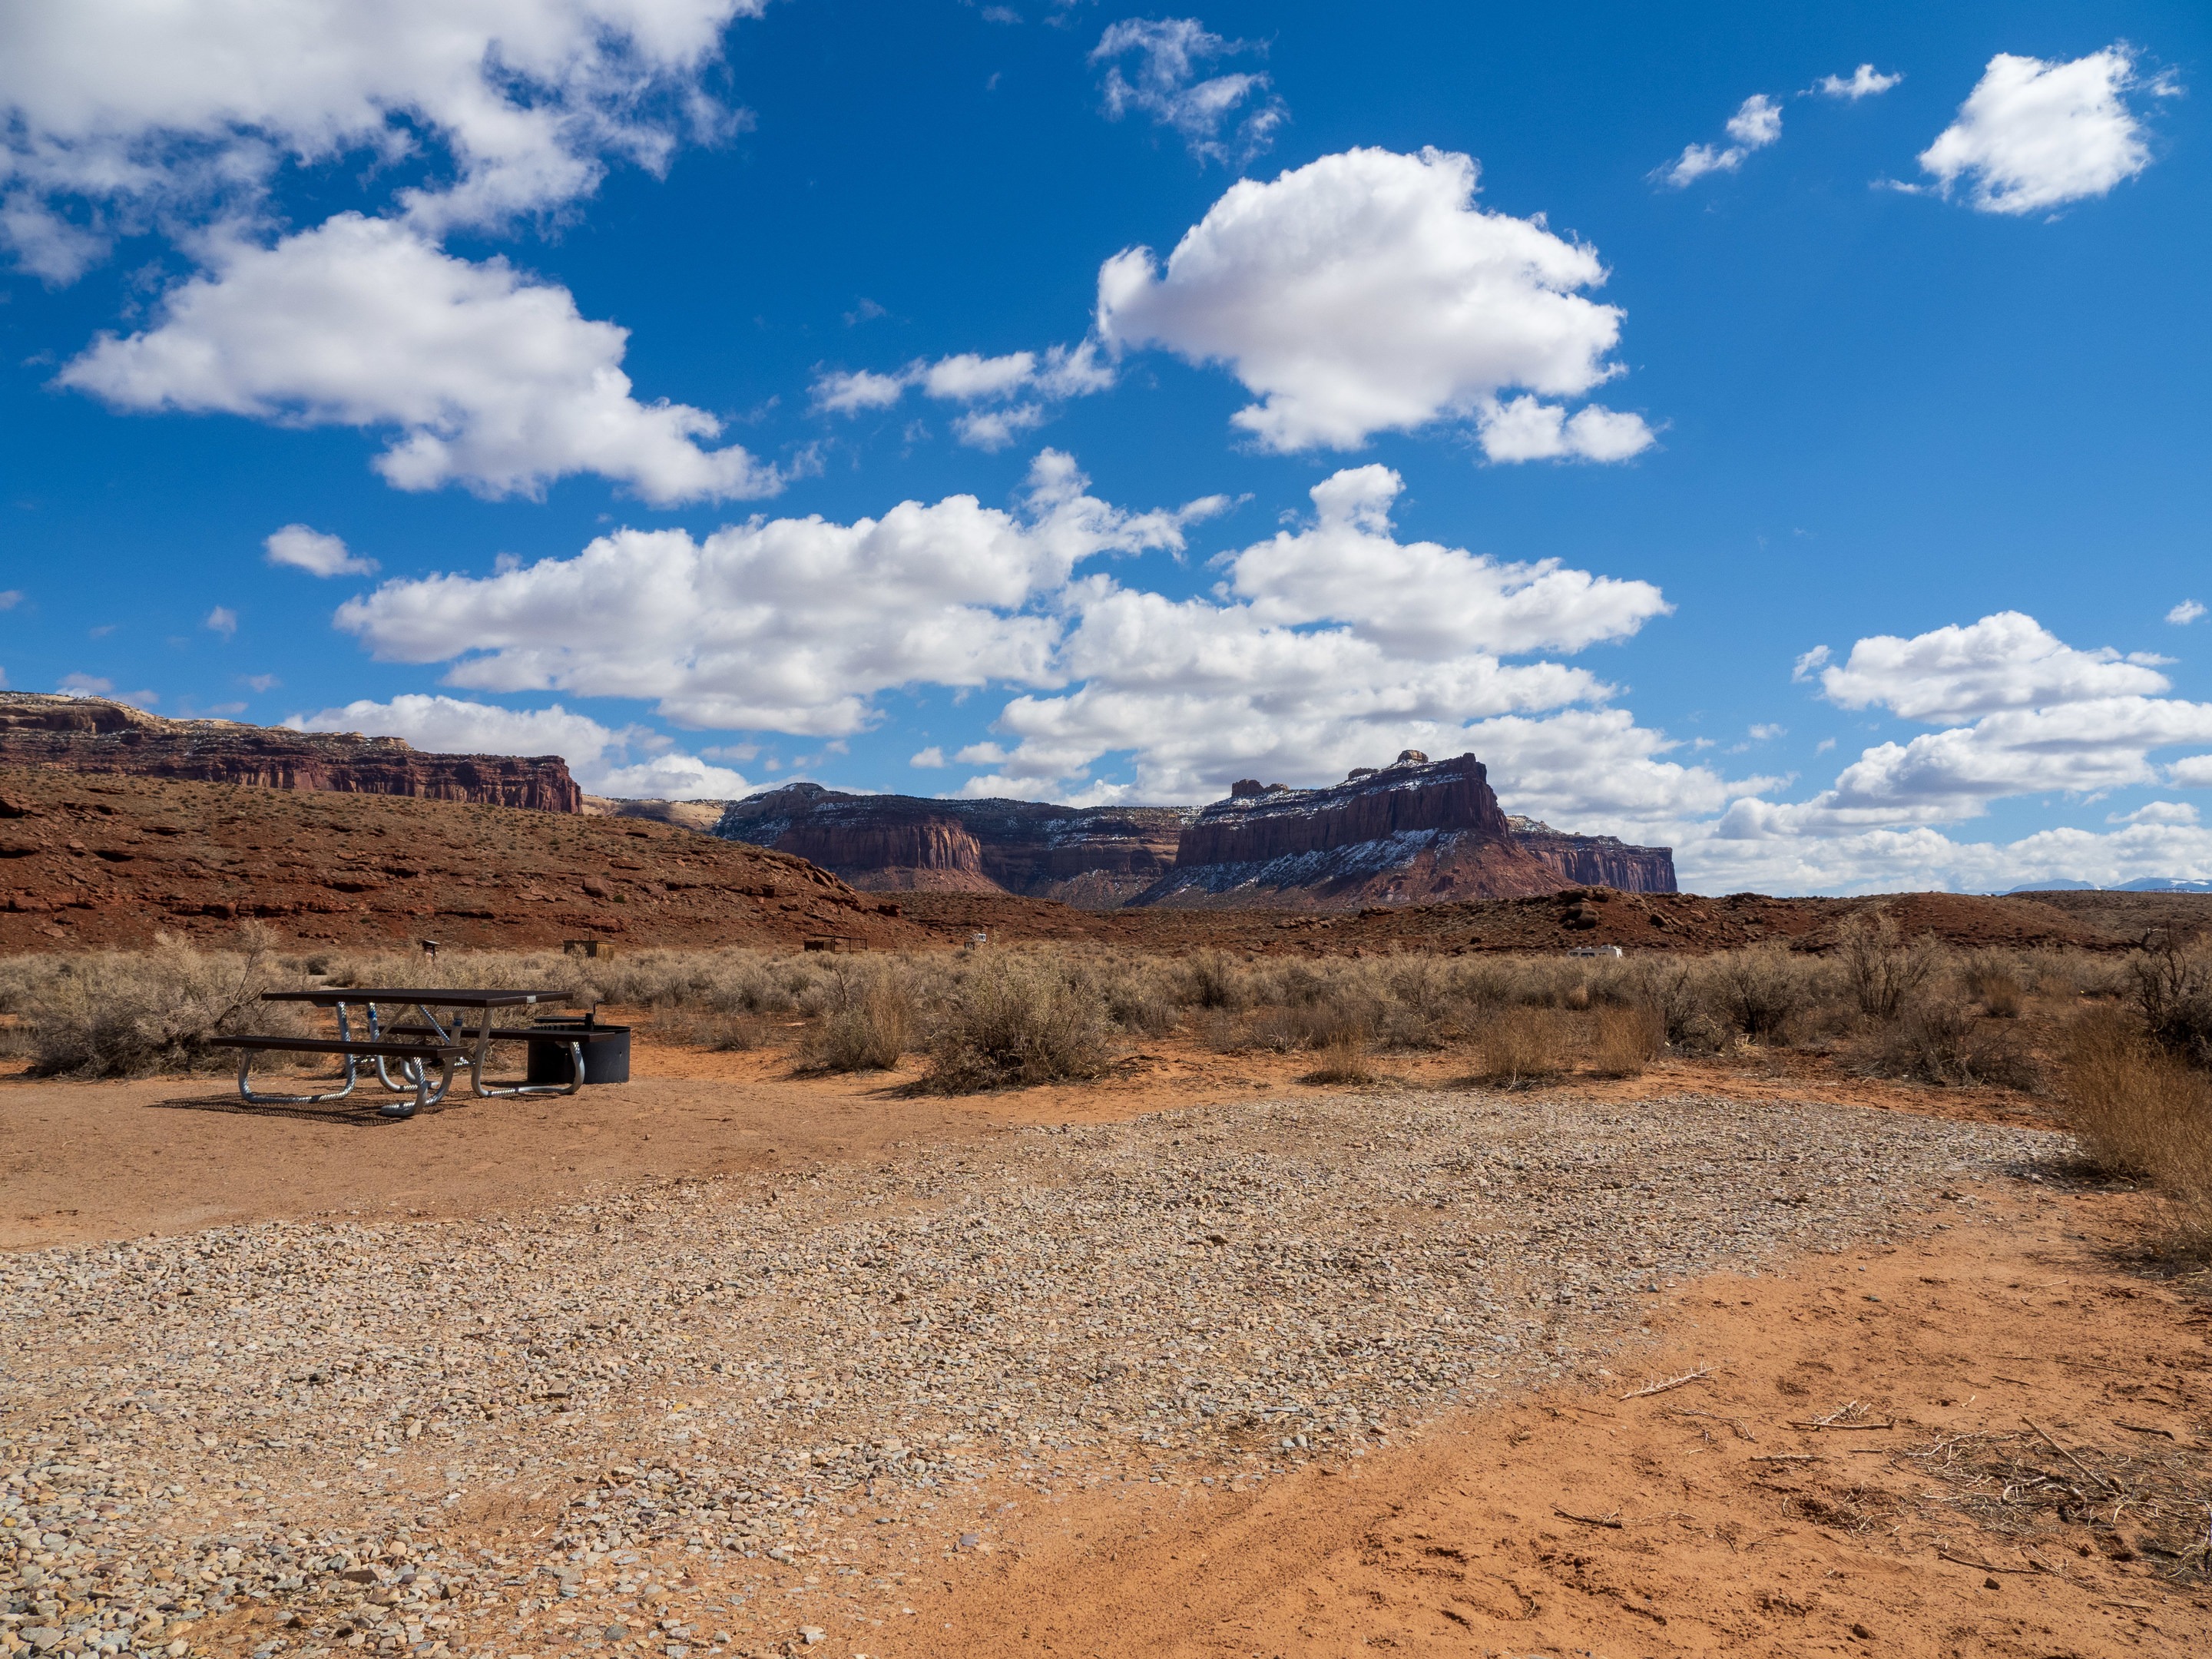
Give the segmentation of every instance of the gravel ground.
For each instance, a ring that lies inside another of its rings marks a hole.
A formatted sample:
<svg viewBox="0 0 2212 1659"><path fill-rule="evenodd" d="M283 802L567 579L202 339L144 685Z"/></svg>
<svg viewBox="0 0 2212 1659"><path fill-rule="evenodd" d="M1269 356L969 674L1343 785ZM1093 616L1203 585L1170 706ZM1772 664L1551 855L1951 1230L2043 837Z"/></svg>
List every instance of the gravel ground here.
<svg viewBox="0 0 2212 1659"><path fill-rule="evenodd" d="M1814 1105L1760 1109L1694 1096L1608 1106L1523 1096L1373 1091L1164 1114L1120 1125L1009 1132L979 1148L909 1147L893 1163L759 1181L665 1184L501 1220L351 1225L270 1223L0 1260L0 1650L15 1651L520 1653L617 1648L672 1656L781 1651L787 1641L896 1633L907 1577L994 1540L1048 1493L1261 1481L1316 1456L1355 1456L1457 1405L1545 1381L1620 1344L1648 1297L1671 1281L1919 1231L1945 1185L2000 1176L2049 1149L2043 1134Z"/></svg>

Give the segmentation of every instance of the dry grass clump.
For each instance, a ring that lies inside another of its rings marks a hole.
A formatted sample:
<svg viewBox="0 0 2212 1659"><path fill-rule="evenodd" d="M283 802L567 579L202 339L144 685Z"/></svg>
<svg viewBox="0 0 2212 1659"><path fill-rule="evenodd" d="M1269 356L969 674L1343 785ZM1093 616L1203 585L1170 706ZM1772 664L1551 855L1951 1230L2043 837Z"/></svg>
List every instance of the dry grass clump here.
<svg viewBox="0 0 2212 1659"><path fill-rule="evenodd" d="M1510 1087L1556 1078L1571 1069L1573 1052L1572 1029L1566 1016L1556 1010L1522 1006L1501 1010L1474 1036L1477 1064L1469 1074L1471 1080L1497 1086Z"/></svg>
<svg viewBox="0 0 2212 1659"><path fill-rule="evenodd" d="M295 1033L305 1029L304 1018L291 1006L261 1003L260 994L280 985L269 933L262 923L247 923L240 929L239 950L211 952L162 935L151 951L17 959L10 963L4 1004L23 1021L35 1075L120 1078L235 1063L235 1054L210 1048L210 1040L219 1036Z"/></svg>
<svg viewBox="0 0 2212 1659"><path fill-rule="evenodd" d="M1379 1077L1370 1064L1367 1045L1357 1030L1346 1028L1329 1038L1320 1048L1320 1061L1314 1070L1299 1079L1304 1084L1321 1085L1358 1085L1376 1082Z"/></svg>
<svg viewBox="0 0 2212 1659"><path fill-rule="evenodd" d="M802 1046L802 1067L822 1073L895 1070L901 1058L914 1046L918 1021L914 988L898 963L849 969L835 975L820 988L818 1014Z"/></svg>
<svg viewBox="0 0 2212 1659"><path fill-rule="evenodd" d="M1620 1007L1601 1007L1595 1011L1590 1027L1589 1060L1593 1070L1598 1077L1615 1079L1638 1077L1665 1050L1665 1031L1661 1014L1649 1004Z"/></svg>
<svg viewBox="0 0 2212 1659"><path fill-rule="evenodd" d="M2150 1031L2115 1007L2093 1008L2077 1018L2065 1033L2058 1065L2058 1091L2075 1133L2093 1164L2108 1172L2148 1179L2167 1200L2168 1247L2197 1257L2212 1254L2212 1078L2170 1052Z"/></svg>
<svg viewBox="0 0 2212 1659"><path fill-rule="evenodd" d="M1103 1073L1109 1061L1112 1024L1097 984L1079 966L1056 955L983 956L952 991L930 1037L930 1068L915 1086L924 1092L957 1094L1045 1083L1089 1080Z"/></svg>
<svg viewBox="0 0 2212 1659"><path fill-rule="evenodd" d="M1895 920L1883 910L1850 915L1838 929L1838 957L1845 980L1860 1013L1872 1019L1895 1020L1909 1000L1916 997L1936 969L1940 961L1940 949L1926 939L1909 944L1900 940Z"/></svg>

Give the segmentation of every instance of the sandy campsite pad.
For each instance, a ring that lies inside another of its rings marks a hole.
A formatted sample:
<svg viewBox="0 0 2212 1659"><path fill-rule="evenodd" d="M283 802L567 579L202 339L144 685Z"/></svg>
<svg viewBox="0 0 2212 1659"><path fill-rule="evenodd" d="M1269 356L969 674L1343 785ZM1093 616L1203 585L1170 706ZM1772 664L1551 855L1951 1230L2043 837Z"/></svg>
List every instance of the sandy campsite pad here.
<svg viewBox="0 0 2212 1659"><path fill-rule="evenodd" d="M738 1655L1164 1654L2191 1651L2209 1633L2202 1548L2212 1411L2202 1312L2116 1264L2142 1200L2059 1190L2046 1178L2063 1147L2027 1103L1946 1121L1899 1107L1960 1094L1876 1090L1881 1110L1826 1103L1788 1078L1678 1073L1553 1093L1298 1088L1254 1058L1164 1052L1116 1083L939 1106L852 1080L795 1080L766 1057L647 1050L640 1083L567 1101L473 1104L399 1125L217 1110L207 1082L0 1089L14 1255L0 1259L1 1565L30 1596L0 1644L258 1654ZM1708 1375L1631 1401L1632 1386L1703 1368Z"/></svg>

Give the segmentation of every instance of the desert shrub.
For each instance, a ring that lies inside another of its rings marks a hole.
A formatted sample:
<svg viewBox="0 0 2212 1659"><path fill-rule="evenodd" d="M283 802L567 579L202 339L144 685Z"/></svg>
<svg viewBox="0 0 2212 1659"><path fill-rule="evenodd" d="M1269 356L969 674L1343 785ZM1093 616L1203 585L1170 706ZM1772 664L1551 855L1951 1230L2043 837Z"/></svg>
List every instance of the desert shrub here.
<svg viewBox="0 0 2212 1659"><path fill-rule="evenodd" d="M2167 1202L2168 1244L2197 1255L2212 1253L2212 1079L2180 1060L2117 1009L2089 1010L2069 1024L2058 1047L2057 1091L2073 1131L2090 1161L2109 1172L2146 1178L2155 1183Z"/></svg>
<svg viewBox="0 0 2212 1659"><path fill-rule="evenodd" d="M1845 981L1862 1015L1885 1021L1894 1019L1936 970L1940 958L1937 948L1927 939L1907 945L1900 939L1895 921L1887 912L1878 910L1849 916L1838 929L1839 955Z"/></svg>
<svg viewBox="0 0 2212 1659"><path fill-rule="evenodd" d="M1664 1026L1657 1012L1646 1006L1600 1006L1591 1018L1589 1056L1594 1069L1600 1077L1620 1078L1640 1076L1665 1047Z"/></svg>
<svg viewBox="0 0 2212 1659"><path fill-rule="evenodd" d="M2169 932L2153 936L2141 951L2128 958L2131 1000L2149 1036L2169 1053L2201 1068L2212 1069L2212 956L2197 939Z"/></svg>
<svg viewBox="0 0 2212 1659"><path fill-rule="evenodd" d="M813 988L817 1018L802 1046L801 1064L808 1069L826 1073L895 1070L901 1058L913 1045L917 1016L913 989L900 965L896 963L832 970Z"/></svg>
<svg viewBox="0 0 2212 1659"><path fill-rule="evenodd" d="M1356 1031L1346 1029L1333 1036L1321 1047L1319 1065L1300 1080L1313 1085L1354 1085L1373 1083L1377 1078L1370 1063L1367 1046Z"/></svg>
<svg viewBox="0 0 2212 1659"><path fill-rule="evenodd" d="M1246 1023L1247 1042L1279 1054L1304 1049L1320 1050L1346 1042L1365 1045L1375 1031L1375 1010L1362 999L1341 999L1260 1009Z"/></svg>
<svg viewBox="0 0 2212 1659"><path fill-rule="evenodd" d="M14 999L29 1036L33 1072L45 1076L126 1077L234 1063L235 1054L209 1047L216 1036L299 1033L307 1028L306 1017L294 1006L261 1003L261 992L276 988L270 936L258 923L240 928L238 951L209 951L162 935L151 951L46 959L48 970L19 987Z"/></svg>
<svg viewBox="0 0 2212 1659"><path fill-rule="evenodd" d="M775 1036L771 1024L761 1016L696 1010L678 1005L654 1009L651 1029L655 1038L719 1052L749 1052L768 1046Z"/></svg>
<svg viewBox="0 0 2212 1659"><path fill-rule="evenodd" d="M1667 957L1633 964L1633 1000L1651 1011L1666 1046L1690 1053L1710 1053L1722 1045L1725 1033L1708 1009L1698 975L1691 965L1677 957Z"/></svg>
<svg viewBox="0 0 2212 1659"><path fill-rule="evenodd" d="M1218 949L1200 949L1183 957L1178 999L1183 1006L1204 1009L1234 1009L1244 1006L1244 972L1234 957Z"/></svg>
<svg viewBox="0 0 2212 1659"><path fill-rule="evenodd" d="M939 1016L930 1042L931 1066L916 1087L935 1093L969 1093L998 1087L1088 1079L1101 1074L1109 1060L1111 1025L1103 1000L1091 976L1072 963L1056 957L985 956L955 989Z"/></svg>
<svg viewBox="0 0 2212 1659"><path fill-rule="evenodd" d="M1116 1026L1134 1036L1159 1036L1176 1028L1180 1012L1176 976L1157 957L1116 956L1103 963L1097 974L1098 984L1109 1016Z"/></svg>
<svg viewBox="0 0 2212 1659"><path fill-rule="evenodd" d="M1985 949L1973 951L1966 957L1959 967L1959 982L1967 995L1981 1003L1985 1014L1995 1018L2015 1018L2021 1013L2032 974L2013 951Z"/></svg>
<svg viewBox="0 0 2212 1659"><path fill-rule="evenodd" d="M1910 1003L1887 1029L1875 1048L1870 1069L1877 1073L1947 1086L1987 1085L2025 1089L2036 1086L2039 1075L2027 1051L2009 1029L1993 1029L1976 1020L1967 1008L1954 1000L1926 995Z"/></svg>
<svg viewBox="0 0 2212 1659"><path fill-rule="evenodd" d="M1470 1075L1474 1081L1505 1086L1556 1077L1568 1071L1571 1063L1572 1042L1566 1017L1552 1009L1517 1006L1502 1010L1485 1022L1474 1039L1478 1062Z"/></svg>
<svg viewBox="0 0 2212 1659"><path fill-rule="evenodd" d="M1754 1041L1780 1038L1791 1019L1817 1000L1816 965L1777 944L1765 944L1723 953L1709 960L1705 971L1706 995L1725 1021Z"/></svg>

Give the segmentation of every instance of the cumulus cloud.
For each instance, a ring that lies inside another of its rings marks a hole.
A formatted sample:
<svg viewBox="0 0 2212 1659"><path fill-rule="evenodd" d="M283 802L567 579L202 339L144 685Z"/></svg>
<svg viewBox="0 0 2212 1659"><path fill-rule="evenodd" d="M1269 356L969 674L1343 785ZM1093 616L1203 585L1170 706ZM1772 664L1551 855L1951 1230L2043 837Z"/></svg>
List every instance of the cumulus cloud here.
<svg viewBox="0 0 2212 1659"><path fill-rule="evenodd" d="M2006 611L1966 625L1948 625L1911 638L1880 635L1857 641L1844 665L1826 665L1826 647L1819 647L1799 660L1796 677L1802 680L1817 673L1824 696L1846 708L1883 707L1910 720L1959 722L1991 713L2163 693L2170 684L2140 656L2127 659L2113 649L2081 650L2066 645L2032 617Z"/></svg>
<svg viewBox="0 0 2212 1659"><path fill-rule="evenodd" d="M185 7L159 0L71 0L71 4L0 9L0 230L30 270L65 282L102 255L111 236L165 218L251 217L279 168L359 157L418 179L403 198L406 212L427 230L486 224L574 199L595 189L611 155L658 171L683 137L724 131L736 118L708 98L701 78L733 18L759 15L767 0L391 0L369 7L339 0L214 0Z"/></svg>
<svg viewBox="0 0 2212 1659"><path fill-rule="evenodd" d="M2197 600L2188 599L2177 604L2166 613L2165 620L2172 625L2185 626L2202 617L2206 612L2206 606Z"/></svg>
<svg viewBox="0 0 2212 1659"><path fill-rule="evenodd" d="M990 356L969 351L931 361L917 359L895 373L819 370L812 387L812 405L820 412L851 416L891 408L912 388L932 398L963 406L955 421L956 437L970 447L995 452L1048 420L1058 403L1103 390L1114 384L1114 369L1101 356L1097 342L1087 339L1073 346L1054 346L1042 353L1024 350Z"/></svg>
<svg viewBox="0 0 2212 1659"><path fill-rule="evenodd" d="M1952 123L1917 159L1944 193L1964 182L1972 205L1980 211L2013 215L2037 213L2106 193L2147 168L2151 157L2143 130L2125 94L2146 86L2155 94L2172 89L2170 82L2140 78L2132 50L2118 44L2078 59L2060 63L2004 53L1995 56Z"/></svg>
<svg viewBox="0 0 2212 1659"><path fill-rule="evenodd" d="M784 479L738 447L702 447L721 429L714 416L683 404L639 402L621 368L628 331L612 324L583 319L566 289L532 281L501 259L474 264L447 254L400 222L348 213L269 247L236 244L220 256L215 270L172 290L154 327L130 337L105 336L62 371L58 381L131 410L216 411L301 423L398 431L375 466L393 485L419 491L457 481L485 495L532 495L562 476L589 471L623 482L653 504L772 495Z"/></svg>
<svg viewBox="0 0 2212 1659"><path fill-rule="evenodd" d="M562 757L580 785L589 793L631 798L728 799L756 787L737 772L675 749L665 737L639 726L616 729L556 703L543 709L519 710L441 696L405 694L383 702L364 699L285 720L291 729L398 737L428 752Z"/></svg>
<svg viewBox="0 0 2212 1659"><path fill-rule="evenodd" d="M1901 73L1887 74L1878 72L1871 63L1861 63L1849 78L1832 74L1822 77L1811 90L1826 97L1854 102L1885 93L1901 82L1904 77Z"/></svg>
<svg viewBox="0 0 2212 1659"><path fill-rule="evenodd" d="M1621 371L1607 359L1618 340L1622 313L1583 295L1607 276L1594 249L1556 236L1543 222L1475 208L1477 167L1469 156L1428 149L1415 156L1368 148L1328 156L1267 182L1240 180L1183 236L1162 268L1150 248L1127 249L1104 264L1098 280L1097 332L1114 348L1159 345L1194 362L1222 362L1261 400L1237 412L1233 422L1271 451L1356 447L1378 431L1416 428L1443 419L1473 419L1493 460L1565 454L1614 460L1648 447L1651 436L1639 416L1587 409L1571 420L1536 400L1577 397ZM1533 395L1509 404L1502 395L1514 387Z"/></svg>
<svg viewBox="0 0 2212 1659"><path fill-rule="evenodd" d="M337 621L388 660L454 661L448 683L490 691L551 690L657 699L660 714L688 725L840 737L866 726L875 692L911 683L976 687L993 680L1048 681L1060 624L1042 605L1064 587L1079 562L1103 553L1182 547L1184 526L1224 505L1212 497L1171 512L1127 513L1093 497L1069 458L1047 450L1038 459L1018 512L984 507L969 495L899 507L847 526L817 518L750 520L696 541L685 531L622 531L596 541L574 559L548 559L483 578L448 575L392 582L340 608Z"/></svg>
<svg viewBox="0 0 2212 1659"><path fill-rule="evenodd" d="M1249 159L1267 148L1287 111L1268 91L1268 76L1255 71L1202 76L1202 67L1218 58L1265 51L1260 43L1228 40L1209 32L1195 19L1127 20L1110 25L1091 55L1092 63L1109 64L1103 90L1108 115L1116 120L1133 110L1178 134L1195 157L1227 162Z"/></svg>
<svg viewBox="0 0 2212 1659"><path fill-rule="evenodd" d="M204 623L204 628L226 640L234 637L240 623L236 611L229 607L217 605L210 611Z"/></svg>
<svg viewBox="0 0 2212 1659"><path fill-rule="evenodd" d="M1775 143L1782 134L1781 106L1765 94L1755 94L1746 99L1724 128L1731 142L1726 146L1691 143L1675 161L1657 170L1653 176L1680 189L1711 173L1736 171L1751 153Z"/></svg>
<svg viewBox="0 0 2212 1659"><path fill-rule="evenodd" d="M379 567L376 561L351 554L343 540L336 535L318 532L307 525L296 523L283 526L264 539L265 557L271 565L301 569L319 577L373 574Z"/></svg>
<svg viewBox="0 0 2212 1659"><path fill-rule="evenodd" d="M842 526L817 518L750 521L695 541L684 532L619 532L567 558L497 573L394 581L340 608L337 621L386 659L448 663L447 684L494 692L550 690L654 699L661 714L688 725L840 737L871 724L876 694L896 686L1008 687L993 741L962 750L961 763L999 768L968 789L1105 799L1116 789L1152 799L1202 799L1253 770L1315 782L1403 747L1511 740L1547 778L1564 776L1573 745L1603 739L1621 763L1591 769L1579 796L1548 781L1543 800L1719 802L1718 776L1659 758L1666 740L1601 705L1612 689L1589 669L1526 657L1629 637L1668 607L1650 584L1396 538L1388 513L1402 483L1381 466L1342 471L1314 488L1311 521L1219 558L1212 595L1174 600L1091 567L1098 556L1184 549L1188 526L1225 505L1214 496L1170 512L1131 513L1096 498L1068 457L1045 451L1013 511L956 496ZM1103 787L1091 775L1103 756L1133 753L1136 784ZM1565 714L1593 716L1571 732L1537 729ZM941 765L945 750L932 744L913 763ZM1523 720L1473 736L1478 722Z"/></svg>

